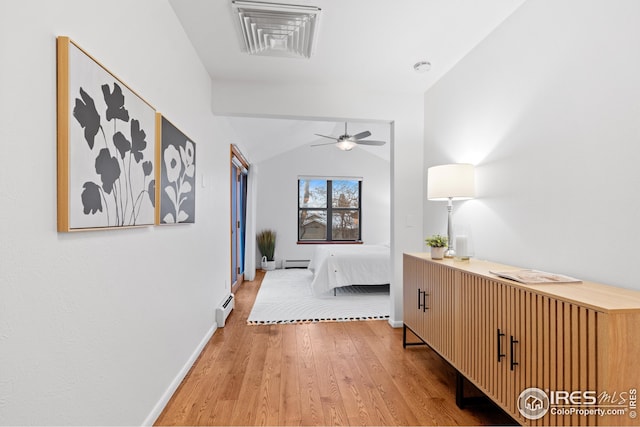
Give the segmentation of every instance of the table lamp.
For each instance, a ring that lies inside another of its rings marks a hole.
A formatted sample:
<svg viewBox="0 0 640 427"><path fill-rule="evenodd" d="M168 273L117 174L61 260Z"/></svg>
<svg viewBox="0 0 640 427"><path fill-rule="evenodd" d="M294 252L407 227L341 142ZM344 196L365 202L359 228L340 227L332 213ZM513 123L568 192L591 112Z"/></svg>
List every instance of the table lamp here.
<svg viewBox="0 0 640 427"><path fill-rule="evenodd" d="M453 246L453 232L452 209L454 200L467 200L475 197L475 181L474 166L470 164L447 164L445 165L435 166L428 168L427 183L427 199L435 201L448 201L447 209L448 213L447 229L448 247L445 253L445 257L451 257L455 256L455 249Z"/></svg>

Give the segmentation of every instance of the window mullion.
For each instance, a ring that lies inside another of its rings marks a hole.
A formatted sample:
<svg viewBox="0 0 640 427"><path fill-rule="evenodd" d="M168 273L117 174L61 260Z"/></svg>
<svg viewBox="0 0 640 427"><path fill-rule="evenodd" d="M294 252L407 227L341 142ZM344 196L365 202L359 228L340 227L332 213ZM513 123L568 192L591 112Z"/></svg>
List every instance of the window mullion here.
<svg viewBox="0 0 640 427"><path fill-rule="evenodd" d="M326 241L332 241L332 233L333 225L332 227L333 218L333 214L332 191L332 180L327 180L327 214L326 216L327 220Z"/></svg>

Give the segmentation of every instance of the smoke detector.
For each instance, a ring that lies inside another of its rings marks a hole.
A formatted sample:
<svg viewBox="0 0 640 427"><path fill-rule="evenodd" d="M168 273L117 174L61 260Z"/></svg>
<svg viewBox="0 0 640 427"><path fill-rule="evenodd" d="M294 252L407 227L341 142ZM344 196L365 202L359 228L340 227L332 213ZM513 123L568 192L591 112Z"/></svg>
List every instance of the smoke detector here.
<svg viewBox="0 0 640 427"><path fill-rule="evenodd" d="M420 73L424 73L430 70L431 68L431 63L427 61L420 61L416 63L415 63L413 67L416 72Z"/></svg>
<svg viewBox="0 0 640 427"><path fill-rule="evenodd" d="M252 55L260 55L310 58L312 53L316 36L321 9L317 7L253 1L233 0L232 6L239 28L244 51Z"/></svg>

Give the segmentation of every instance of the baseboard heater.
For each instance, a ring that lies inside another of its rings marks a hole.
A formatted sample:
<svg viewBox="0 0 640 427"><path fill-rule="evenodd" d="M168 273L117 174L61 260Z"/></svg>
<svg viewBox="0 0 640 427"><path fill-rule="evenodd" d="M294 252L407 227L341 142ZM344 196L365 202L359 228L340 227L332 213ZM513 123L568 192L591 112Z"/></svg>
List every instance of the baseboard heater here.
<svg viewBox="0 0 640 427"><path fill-rule="evenodd" d="M284 261L283 259L283 267L284 269L291 268L307 268L310 262L310 260L298 260L294 259L290 260L289 259L285 259Z"/></svg>
<svg viewBox="0 0 640 427"><path fill-rule="evenodd" d="M223 301L221 305L216 308L216 320L218 327L224 327L227 318L231 312L234 307L234 294L229 294Z"/></svg>

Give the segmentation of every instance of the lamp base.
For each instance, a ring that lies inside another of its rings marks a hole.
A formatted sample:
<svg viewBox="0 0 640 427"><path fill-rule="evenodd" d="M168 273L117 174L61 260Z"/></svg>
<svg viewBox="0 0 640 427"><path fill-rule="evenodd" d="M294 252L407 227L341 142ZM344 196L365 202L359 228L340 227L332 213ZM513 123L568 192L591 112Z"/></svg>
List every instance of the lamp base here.
<svg viewBox="0 0 640 427"><path fill-rule="evenodd" d="M445 251L444 256L446 258L451 258L455 257L455 253L454 249L450 248L449 248Z"/></svg>

